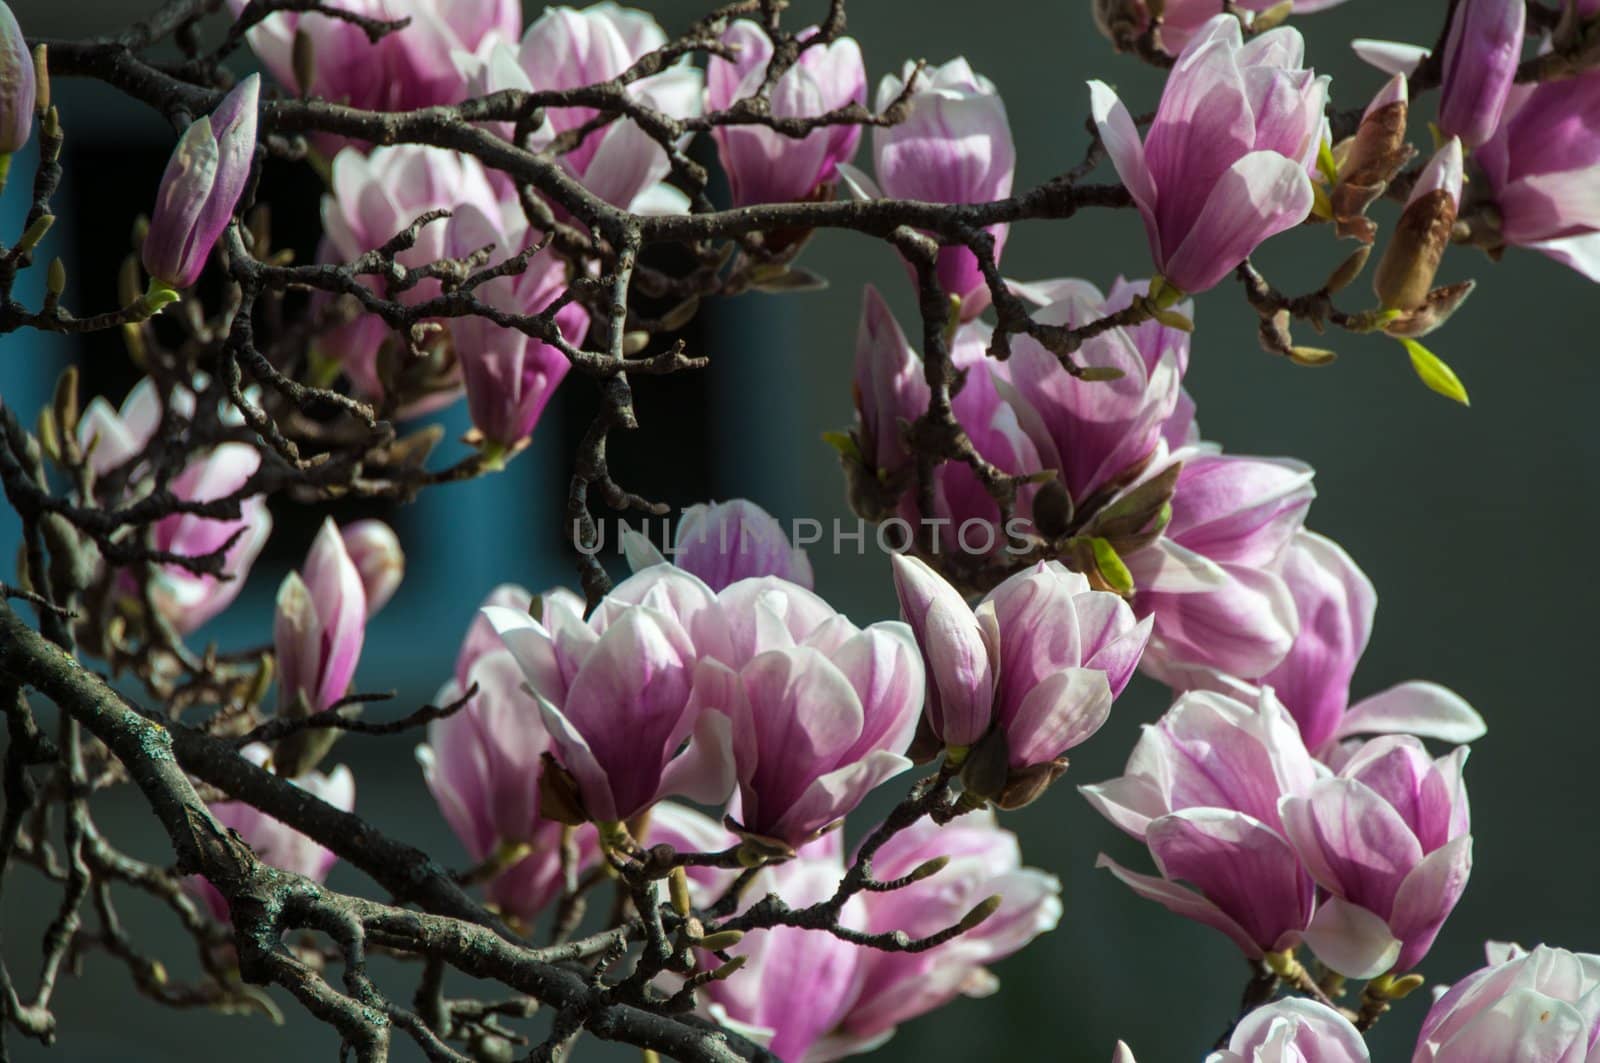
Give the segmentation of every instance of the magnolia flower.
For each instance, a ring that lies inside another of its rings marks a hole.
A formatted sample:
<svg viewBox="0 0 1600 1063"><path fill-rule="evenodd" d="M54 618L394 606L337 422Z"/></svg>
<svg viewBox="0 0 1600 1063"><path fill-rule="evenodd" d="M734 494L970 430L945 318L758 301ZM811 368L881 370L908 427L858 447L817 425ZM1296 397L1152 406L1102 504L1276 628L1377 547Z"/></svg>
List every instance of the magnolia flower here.
<svg viewBox="0 0 1600 1063"><path fill-rule="evenodd" d="M744 960L744 966L735 977L711 982L697 994L706 1015L764 1043L776 1058L802 1063L823 1063L858 1050L850 1043L835 1047L828 1038L843 1022L858 993L866 950L825 931L779 926L749 932L727 952ZM804 848L799 857L762 872L762 889L748 891L746 897L775 892L793 907L826 900L834 893L844 872L836 838L829 837ZM847 901L839 919L857 926L865 919L860 895Z"/></svg>
<svg viewBox="0 0 1600 1063"><path fill-rule="evenodd" d="M749 932L728 952L746 961L738 976L709 984L701 991L702 1008L711 1017L766 1045L779 1058L805 1063L822 1063L875 1048L891 1037L897 1025L961 996L985 996L998 987L987 965L1007 957L1056 924L1061 912L1058 881L1039 870L1023 867L1015 836L998 828L990 814L976 812L940 829L926 819L894 835L873 857L876 875L901 877L942 857L949 862L919 881L894 892L855 894L838 916L842 926L877 934L901 930L914 938L940 932L993 904L984 920L945 944L917 953L886 952L845 942L826 931L783 927ZM802 847L794 860L766 869L746 893L747 903L774 892L793 908L829 898L846 873L842 850L836 833Z"/></svg>
<svg viewBox="0 0 1600 1063"><path fill-rule="evenodd" d="M733 781L727 753L727 720L691 699L698 653L689 633L698 627L690 599L709 610L710 592L693 577L666 566L654 566L621 583L587 622L564 601L545 599L542 619L501 607L488 606L482 611L510 649L540 707L555 758L570 777L568 797L576 808L546 811L546 815L588 819L611 831L667 795L680 794L708 804L725 799Z"/></svg>
<svg viewBox="0 0 1600 1063"><path fill-rule="evenodd" d="M911 459L902 441L902 422L913 422L927 414L929 395L923 364L882 297L870 284L865 290L856 351L857 448L875 478L891 477L907 468ZM1013 406L1001 398L1010 370L1007 364L988 358L990 327L980 322L971 322L959 328L951 341L950 358L956 369L965 373L965 383L952 400L952 410L980 455L1003 472L1019 475L1039 470L1041 460L1035 442L1027 435ZM971 467L957 460L943 464L935 471L935 512L925 516L936 525L941 551L978 554L991 552L1006 542L1007 529L1000 527L1000 508ZM914 492L906 492L900 499L900 516L915 526L923 521ZM1026 514L1032 490L1021 491L1018 508Z"/></svg>
<svg viewBox="0 0 1600 1063"><path fill-rule="evenodd" d="M1084 381L1063 370L1058 357L1028 335L1012 340L1007 397L1045 467L1056 469L1076 508L1088 514L1113 491L1127 485L1149 461L1182 399L1181 381L1187 369L1190 351L1190 334L1152 320L1129 329L1110 329L1086 341L1073 356L1080 366L1120 370L1122 377L1109 381ZM1080 327L1124 309L1148 291L1148 284L1118 279L1106 296L1087 281L1068 279L1013 286L1019 294L1044 307L1034 317L1042 323ZM1192 306L1183 303L1179 312L1192 315Z"/></svg>
<svg viewBox="0 0 1600 1063"><path fill-rule="evenodd" d="M1362 746L1344 765L1336 778L1321 779L1304 792L1285 794L1280 807L1284 830L1311 876L1329 893L1303 937L1323 963L1349 977L1368 978L1390 970L1404 973L1423 959L1466 886L1471 867L1469 812L1462 772L1467 753L1465 746L1435 761L1417 738L1403 735L1376 738Z"/></svg>
<svg viewBox="0 0 1600 1063"><path fill-rule="evenodd" d="M255 495L241 502L239 519L213 519L190 514L171 514L152 526L147 537L153 549L184 556L203 556L225 548L223 577L198 574L176 563L158 566L150 590L152 599L165 621L181 634L189 634L226 609L235 600L271 532L273 521L262 497ZM181 385L170 390L164 402L152 378L145 377L131 389L118 410L98 396L87 405L78 425L78 441L87 453L89 466L97 476L106 476L138 458L154 436L168 407L176 418L191 419L195 412L195 392ZM189 501L210 501L235 495L259 469L261 455L247 444L225 443L199 455L166 486L176 497ZM137 495L149 482L143 466L128 469L129 494ZM132 597L134 589L130 576L119 580L119 593ZM238 419L231 407L219 414L226 423ZM194 387L203 389L207 381L199 376Z"/></svg>
<svg viewBox="0 0 1600 1063"><path fill-rule="evenodd" d="M992 82L974 72L963 57L938 66L921 70L908 61L899 76L887 75L880 81L876 97L876 109L883 111L909 91L909 111L904 121L872 131L876 184L856 178L867 194L880 190L887 197L937 203L984 203L1010 196L1017 161L1005 106ZM940 286L952 299L959 299L961 320L972 320L988 306L992 297L974 254L964 246L948 246L940 249L937 269ZM997 260L1006 242L1008 226L1001 224L988 227Z"/></svg>
<svg viewBox="0 0 1600 1063"><path fill-rule="evenodd" d="M331 192L323 198L322 215L325 237L317 257L324 262L352 261L386 244L428 212L443 209L459 214L473 207L481 218L498 219L503 211L520 213L520 206L502 206L488 175L477 159L454 151L411 145L375 149L369 157L350 147L339 153L332 164ZM313 354L327 365L341 367L361 393L376 398L384 396L384 374L380 374L379 356L386 343L394 343L389 327L376 315L363 313L319 340ZM459 392L459 376L446 330L431 350L435 357L421 364L402 367L409 376L399 381L408 392L419 392L406 412L421 413L452 401ZM397 264L414 269L448 257L450 226L438 221L419 229L414 246L395 255ZM425 279L393 297L410 305L439 295L439 281ZM362 279L382 295L386 286L379 278ZM450 328L473 319L464 317L447 323Z"/></svg>
<svg viewBox="0 0 1600 1063"><path fill-rule="evenodd" d="M1172 459L1183 464L1171 500L1171 517L1161 541L1126 558L1138 592L1133 604L1137 615L1154 617L1153 635L1143 662L1147 671L1179 688L1195 685L1181 678L1189 669L1213 669L1238 678L1253 679L1273 670L1289 652L1298 627L1293 598L1280 573L1283 556L1301 525L1314 493L1312 469L1296 461L1224 455L1202 445L1177 452Z"/></svg>
<svg viewBox="0 0 1600 1063"><path fill-rule="evenodd" d="M1458 137L1469 149L1486 141L1499 126L1522 57L1527 6L1518 0L1463 0L1455 9L1443 56L1438 125L1446 137Z"/></svg>
<svg viewBox="0 0 1600 1063"><path fill-rule="evenodd" d="M392 599L404 576L405 558L398 538L390 527L381 521L368 519L349 524L340 532L347 552L363 583L368 618L376 614Z"/></svg>
<svg viewBox="0 0 1600 1063"><path fill-rule="evenodd" d="M217 240L230 221L250 175L256 146L259 75L251 75L225 96L214 112L195 121L183 135L164 173L142 251L143 266L154 279L174 289L191 287L199 278Z"/></svg>
<svg viewBox="0 0 1600 1063"><path fill-rule="evenodd" d="M514 37L522 27L521 0L332 0L324 5L378 20L408 19L410 24L373 42L358 24L317 12L272 14L253 28L247 38L253 50L280 83L293 90L364 110L405 111L461 101L467 90L452 61L452 51L472 51L496 36ZM231 12L238 17L249 0L227 0ZM301 37L310 43L296 48Z"/></svg>
<svg viewBox="0 0 1600 1063"><path fill-rule="evenodd" d="M727 502L689 506L680 515L671 552L672 564L702 580L712 591L720 591L743 579L772 576L811 590L813 582L812 566L805 550L792 546L779 521L755 503L743 498ZM625 547L631 567L636 571L649 565L665 563L666 558L642 535L630 530L625 537Z"/></svg>
<svg viewBox="0 0 1600 1063"><path fill-rule="evenodd" d="M1060 882L1052 875L1023 865L1017 835L999 828L991 811L968 814L942 828L925 819L894 835L873 857L874 874L885 880L897 879L938 858L950 861L934 874L899 890L864 895L865 929L873 934L901 930L913 938L929 936L956 924L983 902L998 897L996 911L976 927L937 947L918 953L861 950L861 979L857 994L830 1043L851 1042L863 1046L879 1043L901 1023L942 1006L958 996L984 997L998 989L998 980L986 967L1018 951L1041 934L1053 930L1061 917Z"/></svg>
<svg viewBox="0 0 1600 1063"><path fill-rule="evenodd" d="M1298 31L1279 27L1243 43L1239 20L1229 14L1211 18L1190 40L1171 71L1155 119L1142 143L1129 111L1107 84L1090 81L1093 116L1110 158L1143 216L1153 258L1167 284L1187 293L1206 291L1225 277L1264 240L1302 222L1311 210L1313 195L1309 173L1319 150L1328 80L1302 68L1304 43Z"/></svg>
<svg viewBox="0 0 1600 1063"><path fill-rule="evenodd" d="M760 125L720 125L712 133L737 206L813 199L836 180L836 164L852 159L860 140L861 126L845 123L816 130L797 139ZM828 44L806 49L770 90L771 112L774 118L813 118L866 100L866 75L859 46L853 38L842 37ZM758 22L738 18L722 34L722 43L737 49L732 60L713 55L707 66L706 108L722 112L761 89L773 51L772 40Z"/></svg>
<svg viewBox="0 0 1600 1063"><path fill-rule="evenodd" d="M1287 657L1258 681L1271 689L1297 723L1305 745L1325 761L1342 757L1340 742L1359 735L1408 734L1458 743L1475 740L1485 732L1482 718L1459 696L1437 684L1415 681L1401 683L1351 705L1350 682L1370 637L1377 600L1372 584L1345 551L1332 541L1302 528L1295 536L1284 558L1280 573L1294 599L1299 628ZM1260 696L1257 686L1217 672L1191 669L1177 677L1192 688L1214 689L1247 701Z"/></svg>
<svg viewBox="0 0 1600 1063"><path fill-rule="evenodd" d="M22 148L31 136L37 93L36 77L33 58L20 27L9 5L0 0L0 183L9 167L9 156Z"/></svg>
<svg viewBox="0 0 1600 1063"><path fill-rule="evenodd" d="M154 551L198 558L224 549L222 577L195 573L177 563L157 566L150 597L164 618L182 635L192 632L230 606L241 591L247 574L264 546L272 527L272 519L261 496L254 496L241 502L238 520L204 518L193 514L171 514L154 524L148 534L149 544ZM194 459L167 487L178 498L199 503L234 496L260 468L260 455L251 445L229 443L218 446Z"/></svg>
<svg viewBox="0 0 1600 1063"><path fill-rule="evenodd" d="M1314 915L1315 886L1285 834L1279 810L1280 797L1306 795L1326 772L1310 757L1291 719L1268 692L1254 707L1208 691L1182 695L1158 722L1144 729L1122 777L1080 789L1092 805L1116 826L1148 845L1160 877L1134 873L1103 854L1098 861L1138 894L1227 935L1250 958L1295 947Z"/></svg>
<svg viewBox="0 0 1600 1063"><path fill-rule="evenodd" d="M438 694L437 704L452 705L474 684L478 690L466 707L428 726L428 743L417 748L416 755L439 809L475 865L498 859L505 865L486 886L489 899L502 911L529 922L559 894L563 885L560 850L563 830L571 829L539 815L541 758L551 745L536 699L524 692L522 674L511 654L503 649L480 656L468 669L466 689L452 679ZM599 855L593 830L583 831L581 851L590 862Z"/></svg>
<svg viewBox="0 0 1600 1063"><path fill-rule="evenodd" d="M1002 582L974 611L951 585L919 559L896 555L893 559L900 604L922 651L930 678L926 718L932 734L959 759L974 756L968 787L1008 808L1028 803L1066 768L1061 754L1092 736L1106 720L1113 700L1130 680L1150 631L1149 622L1136 622L1132 609L1116 594L1091 590L1087 578L1054 562L1043 562ZM992 756L989 746L998 748L995 765L979 764Z"/></svg>
<svg viewBox="0 0 1600 1063"><path fill-rule="evenodd" d="M695 702L731 720L733 758L738 778L737 823L759 845L770 841L796 848L838 821L880 783L907 769L912 762L904 755L912 739L924 693L924 676L909 629L897 622L876 623L860 630L805 588L771 577L736 582L717 596L717 607L730 638L726 655L702 658L695 676Z"/></svg>
<svg viewBox="0 0 1600 1063"><path fill-rule="evenodd" d="M526 444L551 397L571 366L563 350L514 328L503 327L475 314L451 322L450 330L474 426L483 435L487 454L497 458ZM525 250L535 239L519 212L486 214L471 205L458 209L446 229L446 252L452 258L463 258L480 249L494 247L487 266L499 265ZM566 289L566 265L552 253L540 252L521 271L486 282L476 290L477 298L494 308L514 315L535 315L547 309ZM562 338L575 347L581 344L590 320L583 305L571 301L552 316Z"/></svg>
<svg viewBox="0 0 1600 1063"><path fill-rule="evenodd" d="M262 862L319 883L323 882L338 858L334 853L302 834L244 802L223 801L208 805L208 810L221 827L237 833ZM320 800L344 812L353 811L355 793L353 775L346 766L340 765L330 773L312 772L288 779L291 783ZM184 886L207 906L213 917L220 921L229 920L229 906L222 894L204 877L196 875L184 878ZM266 766L270 752L265 745L257 743L242 748L239 755L258 767Z"/></svg>
<svg viewBox="0 0 1600 1063"><path fill-rule="evenodd" d="M564 6L548 7L526 32L518 50L499 40L489 40L472 55L456 55L473 96L505 90L554 91L574 89L612 80L668 41L664 32L649 13L604 0L580 10ZM586 136L580 144L560 157L561 164L596 197L637 213L670 213L687 211L687 197L663 182L672 166L662 147L632 119L621 118ZM625 91L640 103L674 118L690 118L702 113L703 75L686 54L680 61L655 74L629 82ZM545 121L531 137L530 146L539 151L561 134L587 125L599 112L587 107L552 107L545 110Z"/></svg>
<svg viewBox="0 0 1600 1063"><path fill-rule="evenodd" d="M1360 1031L1338 1011L1312 1000L1290 997L1256 1008L1243 1017L1233 1031L1225 1048L1209 1055L1205 1063L1369 1063L1370 1054Z"/></svg>
<svg viewBox="0 0 1600 1063"><path fill-rule="evenodd" d="M1594 1058L1600 1031L1600 956L1541 945L1528 952L1515 945L1491 943L1486 948L1487 965L1461 980L1437 997L1422 1025L1412 1063L1580 1063Z"/></svg>
<svg viewBox="0 0 1600 1063"><path fill-rule="evenodd" d="M1498 235L1508 244L1534 248L1596 279L1600 277L1600 209L1591 193L1600 177L1600 72L1592 71L1576 77L1527 86L1513 94L1497 132L1478 149L1474 157L1486 180L1498 218Z"/></svg>

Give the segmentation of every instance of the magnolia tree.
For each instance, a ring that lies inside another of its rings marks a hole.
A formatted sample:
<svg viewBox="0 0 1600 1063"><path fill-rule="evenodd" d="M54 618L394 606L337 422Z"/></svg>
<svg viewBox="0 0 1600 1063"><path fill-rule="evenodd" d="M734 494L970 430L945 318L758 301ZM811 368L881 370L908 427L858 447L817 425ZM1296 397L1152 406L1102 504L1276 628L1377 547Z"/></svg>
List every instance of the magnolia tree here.
<svg viewBox="0 0 1600 1063"><path fill-rule="evenodd" d="M1424 343L1474 288L1433 283L1443 255L1536 251L1600 278L1600 1L1451 0L1431 47L1355 41L1377 73L1367 106L1336 109L1290 20L1338 0L1097 0L1094 13L1113 46L1167 72L1159 99L1126 100L1096 79L1080 95L1095 135L1081 165L1020 193L1001 89L959 57L938 65L880 54L876 88L839 0L798 26L779 0L737 0L673 29L611 2L526 15L513 0L171 0L121 35L33 42L0 2L0 163L36 138L38 168L10 182L32 205L0 251L0 333L121 331L142 379L119 404L83 401L70 368L43 410L0 407L0 477L24 544L0 605L0 707L6 718L0 860L57 886L38 957L12 940L0 976L6 1031L51 1043L63 972L92 949L121 962L138 992L171 1007L266 1008L276 985L358 1060L383 1060L402 1038L433 1060L558 1059L585 1033L681 1060L830 1060L880 1046L903 1021L996 985L986 966L1053 928L1061 912L1057 879L1026 864L1005 813L1035 801L1086 801L1150 852L1105 876L1237 945L1253 973L1208 1060L1367 1061L1363 1033L1407 993L1470 878L1472 841L1463 763L1484 722L1461 698L1427 681L1351 693L1374 617L1375 588L1342 548L1305 527L1313 470L1298 461L1234 455L1202 435L1185 388L1196 296L1244 300L1268 352L1311 367L1333 356L1296 338L1308 328L1392 336L1431 389L1465 404L1465 385ZM901 322L874 288L862 292L851 429L833 436L851 506L889 542L901 617L856 624L814 590L810 561L754 501L686 508L670 551L628 535L630 577L614 583L596 556L604 514L661 514L682 503L612 477L607 445L658 412L634 403L634 379L717 367L672 337L708 298L816 287L801 259L821 228L893 245L918 314ZM593 393L599 409L578 443L561 517L576 563L576 589L496 588L466 632L435 704L378 722L354 680L367 624L402 581L403 545L383 523L325 524L255 629L268 649L223 652L194 634L233 603L285 508L351 497L397 500L505 468L562 384ZM50 103L51 78L93 78L163 115L177 144L121 273L123 306L69 312L62 263L39 264L69 122ZM1596 1059L1600 957L1498 944L1427 1013L1413 1059L1451 1063ZM1002 267L1009 226L1093 210L1136 210L1149 239L1149 279L1012 281ZM362 819L359 779L328 760L335 743L415 730L420 774L464 851L429 856ZM1055 785L1139 669L1173 689L1172 706L1138 738L1121 777L1074 788ZM326 181L317 261L274 250L260 174L309 166ZM1250 262L1258 245L1300 225L1324 235L1335 270L1316 291L1282 292ZM102 790L147 807L170 839L170 860L140 860L96 824L89 802ZM198 962L192 983L166 974L175 942L135 940L116 910L132 892L163 903ZM435 412L466 397L470 456L442 465ZM411 962L409 999L368 973L378 955ZM839 829L872 791L899 788L887 817ZM370 897L322 885L337 860L367 874ZM14 294L25 270L47 276L39 306ZM709 139L730 196L689 150ZM266 72L236 80L250 52Z"/></svg>

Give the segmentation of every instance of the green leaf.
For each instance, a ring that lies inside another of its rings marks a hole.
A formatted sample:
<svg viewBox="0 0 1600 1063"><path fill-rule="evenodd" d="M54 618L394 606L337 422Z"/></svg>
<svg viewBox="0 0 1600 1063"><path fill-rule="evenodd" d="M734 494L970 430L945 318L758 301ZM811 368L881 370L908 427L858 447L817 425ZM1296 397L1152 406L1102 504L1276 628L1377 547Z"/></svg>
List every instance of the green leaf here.
<svg viewBox="0 0 1600 1063"><path fill-rule="evenodd" d="M1465 406L1471 406L1466 389L1452 369L1441 359L1416 340L1405 338L1399 340L1409 354L1413 368L1422 382L1432 390Z"/></svg>
<svg viewBox="0 0 1600 1063"><path fill-rule="evenodd" d="M865 462L855 438L850 433L842 431L829 431L822 434L823 440L833 447L844 457L859 462Z"/></svg>
<svg viewBox="0 0 1600 1063"><path fill-rule="evenodd" d="M1118 592L1124 595L1132 594L1135 588L1133 578L1114 547L1106 538L1095 537L1090 540L1098 570L1108 585Z"/></svg>
<svg viewBox="0 0 1600 1063"><path fill-rule="evenodd" d="M1320 142L1317 163L1318 169L1329 183L1336 183L1338 179L1338 166L1332 152L1331 141L1325 139Z"/></svg>

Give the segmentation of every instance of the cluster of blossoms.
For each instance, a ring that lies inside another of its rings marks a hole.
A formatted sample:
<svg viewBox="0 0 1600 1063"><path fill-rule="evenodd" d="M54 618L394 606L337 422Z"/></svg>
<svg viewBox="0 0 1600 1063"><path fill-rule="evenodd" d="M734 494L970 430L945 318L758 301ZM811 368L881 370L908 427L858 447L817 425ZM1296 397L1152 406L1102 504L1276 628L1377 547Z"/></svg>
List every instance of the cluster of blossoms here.
<svg viewBox="0 0 1600 1063"><path fill-rule="evenodd" d="M692 962L651 972L650 993L690 992L700 1013L792 1060L824 1061L874 1048L906 1020L997 985L988 967L1054 927L1063 914L1056 878L1024 865L1019 841L997 817L1043 798L1139 671L1173 695L1116 778L1078 790L1110 823L1146 847L1153 873L1102 855L1099 862L1136 893L1225 935L1253 963L1304 996L1267 1002L1239 1018L1210 1063L1367 1062L1366 1012L1403 996L1469 882L1473 844L1463 766L1485 723L1464 699L1433 682L1409 681L1358 699L1351 690L1377 614L1375 587L1342 547L1306 527L1315 473L1298 460L1233 454L1202 436L1186 383L1198 293L1255 273L1248 259L1265 240L1312 222L1360 243L1349 282L1379 238L1367 211L1387 195L1403 204L1374 271L1374 307L1337 323L1398 338L1430 387L1465 400L1459 380L1421 344L1473 289L1434 283L1448 243L1534 248L1600 280L1600 71L1529 82L1524 66L1559 54L1560 34L1600 33L1600 1L1583 0L1548 40L1531 44L1523 0L1455 3L1442 57L1382 41L1356 47L1392 77L1335 143L1328 89L1279 3L1097 0L1094 13L1117 45L1171 61L1160 104L1144 129L1109 85L1087 85L1096 138L1146 231L1148 279L999 281L1008 223L975 225L905 267L948 318L919 353L876 288L865 289L856 343L854 430L836 439L857 511L925 530L889 561L902 619L857 625L815 592L811 561L757 504L742 500L685 510L670 555L630 534L631 576L585 600L568 590L494 589L465 633L418 759L426 786L475 869L463 876L519 931L553 915L590 875L671 876L682 926L736 928L689 940ZM703 69L648 14L611 3L548 9L524 31L520 0L340 0L254 20L249 43L283 90L363 109L402 113L508 93L550 94L559 102L484 134L551 157L583 195L564 205L454 150L313 136L327 178L320 265L361 264L341 299L320 288L312 303L329 324L297 367L319 389L342 379L386 417L423 417L465 396L483 473L523 450L599 316L621 337L628 308L584 300L602 271L559 239L594 200L641 218L703 210L678 185L688 135L664 144L648 116L682 122L749 109L774 122L817 120L797 136L754 120L707 123L734 206L882 199L980 207L1011 196L1017 158L1000 90L961 58L883 75L872 98L859 45L819 26L781 41L763 22L725 17ZM178 505L142 532L143 567L98 559L93 613L182 639L233 603L273 528L265 500L277 471L247 439L255 393L218 405L209 378L147 376L118 407L96 398L71 427L86 496L124 507L158 495ZM352 711L367 624L399 591L406 557L386 524L328 520L277 592L271 636L281 738L240 753L337 810L355 807L352 773L319 768ZM1588 1060L1600 1037L1600 957L1492 945L1487 966L1436 997L1416 1047L1416 1063ZM264 86L251 75L183 133L162 180L139 257L150 282L141 322L198 283L252 183ZM266 862L321 883L335 854L251 805L220 799L210 809ZM32 135L35 61L0 1L0 165ZM1435 151L1411 171L1409 78L1436 66L1440 88ZM895 814L847 847L842 826L883 783L935 763ZM373 305L391 302L432 314L467 285L485 313L440 316L398 335ZM780 230L749 239L769 272L801 254L808 232ZM1268 347L1303 362L1323 355L1287 341L1287 304L1261 313ZM942 407L959 442L932 461L922 433ZM1365 979L1362 1012L1341 1010L1322 987ZM201 875L184 884L221 921L229 901ZM172 469L165 441L205 439ZM1303 947L1330 976L1318 984L1298 957ZM870 124L870 169L854 165Z"/></svg>

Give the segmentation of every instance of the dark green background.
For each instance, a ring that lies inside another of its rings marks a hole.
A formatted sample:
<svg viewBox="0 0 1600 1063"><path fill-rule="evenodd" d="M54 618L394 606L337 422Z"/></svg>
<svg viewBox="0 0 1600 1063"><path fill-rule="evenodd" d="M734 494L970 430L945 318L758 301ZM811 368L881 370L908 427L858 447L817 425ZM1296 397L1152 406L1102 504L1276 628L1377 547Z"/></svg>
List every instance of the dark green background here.
<svg viewBox="0 0 1600 1063"><path fill-rule="evenodd" d="M1476 276L1483 287L1431 344L1457 368L1475 400L1469 412L1423 390L1394 343L1332 336L1342 359L1327 370L1299 370L1258 350L1252 314L1231 284L1201 299L1190 381L1207 435L1235 452L1299 456L1319 469L1311 525L1343 543L1378 584L1382 603L1376 635L1354 685L1358 697L1414 676L1448 683L1477 705L1490 725L1467 770L1476 813L1476 875L1424 969L1433 982L1453 980L1480 963L1485 938L1600 949L1594 913L1594 648L1591 463L1595 457L1595 291L1580 277L1533 254L1514 253L1499 265L1457 249L1444 267L1447 279ZM1058 930L1001 967L1002 993L907 1025L877 1058L1107 1060L1120 1035L1144 1062L1199 1059L1233 1010L1246 969L1227 941L1134 897L1092 864L1101 849L1144 867L1145 855L1096 816L1070 786L1118 774L1140 726L1160 714L1166 692L1140 679L1053 793L1006 823L1021 833L1029 861L1062 877L1066 913ZM861 284L873 280L909 315L904 276L888 249L861 238L823 234L805 260L832 280L829 292L801 297L752 297L713 306L703 343L715 364L703 381L637 387L643 431L613 444L620 475L649 491L654 454L684 442L704 460L684 481L720 497L749 495L783 517L846 518L835 461L819 434L850 421L849 372ZM542 584L565 576L555 545L560 459L591 400L569 397L510 475L493 484L445 489L443 516L400 518L414 562L411 584L375 627L359 684L425 700L444 677L475 598L501 577ZM907 57L967 57L1002 88L1019 148L1019 189L1044 180L1082 157L1088 77L1114 82L1136 113L1154 106L1160 79L1130 59L1113 56L1093 29L1088 3L855 0L850 27L866 49L872 81ZM262 1020L170 1015L136 998L122 973L98 955L58 995L63 1039L53 1055L12 1039L22 1060L331 1059L330 1032L298 1016L280 1030ZM1101 283L1149 269L1137 216L1125 211L1016 228L1003 265L1024 280L1075 274ZM1431 41L1445 3L1353 0L1338 11L1299 20L1340 106L1362 105L1381 80L1352 59L1344 42L1357 35ZM423 788L406 739L346 740L336 753L356 769L360 812L455 862L462 858ZM151 196L170 138L157 120L100 92L58 87L69 130L110 149L142 152L148 168L75 173L73 191L85 212L114 183L139 181ZM890 615L894 599L884 558L813 554L819 590L861 622ZM67 34L106 28L155 4L93 0L12 0L28 32ZM1258 259L1282 288L1313 288L1347 251L1320 228L1279 239ZM24 989L32 983L30 952L50 901L24 870L6 888L4 922L8 958ZM18 406L39 389L38 359L61 358L61 349L0 339L0 386ZM160 842L131 792L102 799L100 821L152 857ZM1383 1022L1372 1038L1376 1059L1405 1059L1426 1004L1421 993ZM238 615L260 621L273 586L304 543L296 540L261 565ZM704 8L676 0L648 5L671 29ZM161 941L161 915L132 905L128 916L146 941ZM585 1041L581 1058L628 1058L619 1050ZM491 572L473 559L487 542L501 553ZM361 876L340 867L333 883L363 890ZM115 263L71 259L76 274ZM260 642L262 626L224 633Z"/></svg>

